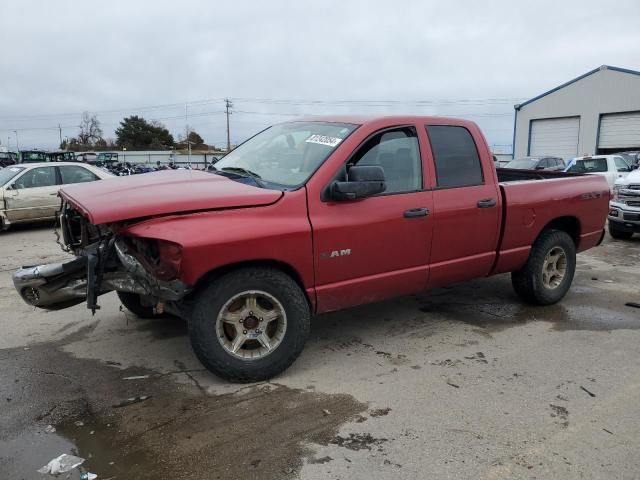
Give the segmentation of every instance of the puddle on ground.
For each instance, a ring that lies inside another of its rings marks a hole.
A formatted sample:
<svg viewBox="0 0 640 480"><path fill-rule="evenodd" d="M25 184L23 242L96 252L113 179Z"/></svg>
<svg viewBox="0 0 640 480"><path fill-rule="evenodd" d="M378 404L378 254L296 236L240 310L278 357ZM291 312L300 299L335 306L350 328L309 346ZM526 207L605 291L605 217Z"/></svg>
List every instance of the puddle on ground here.
<svg viewBox="0 0 640 480"><path fill-rule="evenodd" d="M48 344L0 351L0 389L2 393L0 413L0 469L3 478L31 480L43 478L36 470L64 452L86 458L83 468L99 475L98 479L200 479L257 478L264 479L293 477L309 454L307 444L327 444L335 438L341 425L367 409L350 395L326 394L269 383L239 387L234 394L207 395L191 385L174 382L170 376L138 368L119 369L97 361L74 358L54 345ZM113 408L125 399L141 395L150 396L147 400L124 407ZM123 380L126 376L151 375L141 380ZM56 433L44 433L47 425L55 425ZM80 478L77 470L70 479Z"/></svg>
<svg viewBox="0 0 640 480"><path fill-rule="evenodd" d="M590 283L574 283L567 297L557 304L548 306L535 306L524 304L511 290L510 281L502 275L493 278L479 280L417 296L420 312L432 313L452 322L459 321L478 327L489 334L531 322L538 321L551 322L553 330L560 331L585 330L592 331L635 330L640 329L640 309L631 308L624 305L629 300L624 293L606 291Z"/></svg>
<svg viewBox="0 0 640 480"><path fill-rule="evenodd" d="M559 304L548 306L531 306L520 304L496 303L472 303L474 304L429 302L423 305L419 310L426 313L438 312L452 321L460 321L483 329L489 333L497 332L531 322L540 321L552 323L552 328L557 331L572 331L576 330L599 331L608 331L624 329L636 330L640 328L640 312L631 309L627 312L592 306L582 306Z"/></svg>

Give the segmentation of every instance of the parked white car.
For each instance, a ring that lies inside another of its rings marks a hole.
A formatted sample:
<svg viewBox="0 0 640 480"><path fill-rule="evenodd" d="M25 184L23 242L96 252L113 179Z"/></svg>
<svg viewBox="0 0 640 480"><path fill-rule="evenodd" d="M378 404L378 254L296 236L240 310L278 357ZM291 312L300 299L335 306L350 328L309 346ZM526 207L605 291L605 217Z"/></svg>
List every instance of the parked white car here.
<svg viewBox="0 0 640 480"><path fill-rule="evenodd" d="M627 176L616 181L613 188L613 195L610 205L608 218L609 232L612 237L619 239L628 239L635 233L640 233L640 170L635 170Z"/></svg>
<svg viewBox="0 0 640 480"><path fill-rule="evenodd" d="M595 156L587 156L574 158L569 163L565 171L569 172L586 173L591 173L605 176L610 188L613 188L615 181L619 178L624 178L634 169L626 162L622 156L616 155L597 155Z"/></svg>
<svg viewBox="0 0 640 480"><path fill-rule="evenodd" d="M26 223L55 218L56 213L60 206L59 189L68 184L87 182L117 177L106 171L90 165L70 162L49 162L43 163L17 164L0 169L0 197L2 201L0 205L0 230L6 230L11 224Z"/></svg>

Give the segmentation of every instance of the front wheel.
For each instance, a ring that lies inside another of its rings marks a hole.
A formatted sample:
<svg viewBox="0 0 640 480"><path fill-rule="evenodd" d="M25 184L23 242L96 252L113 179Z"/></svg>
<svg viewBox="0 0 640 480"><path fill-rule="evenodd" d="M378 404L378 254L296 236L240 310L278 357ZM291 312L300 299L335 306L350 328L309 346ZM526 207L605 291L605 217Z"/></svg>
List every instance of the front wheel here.
<svg viewBox="0 0 640 480"><path fill-rule="evenodd" d="M539 305L548 305L556 303L564 297L571 285L575 273L576 261L576 248L573 240L566 232L557 230L545 230L540 235L532 247L528 261L522 269L512 273L512 284L517 294L528 303Z"/></svg>
<svg viewBox="0 0 640 480"><path fill-rule="evenodd" d="M634 233L629 231L619 228L615 223L610 221L609 223L608 230L611 237L615 239L630 239Z"/></svg>
<svg viewBox="0 0 640 480"><path fill-rule="evenodd" d="M229 273L217 279L197 295L192 315L189 321L189 333L193 349L204 366L215 374L230 381L246 383L267 380L287 369L300 354L308 337L310 326L310 310L304 293L293 279L281 271L268 268L247 268Z"/></svg>

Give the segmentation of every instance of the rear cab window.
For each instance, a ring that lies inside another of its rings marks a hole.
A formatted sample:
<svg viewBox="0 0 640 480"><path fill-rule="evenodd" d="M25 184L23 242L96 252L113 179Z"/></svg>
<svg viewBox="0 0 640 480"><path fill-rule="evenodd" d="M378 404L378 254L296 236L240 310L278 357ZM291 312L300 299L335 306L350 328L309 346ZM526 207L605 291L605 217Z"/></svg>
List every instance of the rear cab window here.
<svg viewBox="0 0 640 480"><path fill-rule="evenodd" d="M573 165L566 171L577 173L585 173L608 172L607 159L602 157L598 158L590 158L578 159L574 160Z"/></svg>
<svg viewBox="0 0 640 480"><path fill-rule="evenodd" d="M482 167L474 139L471 134L465 127L449 125L430 125L426 128L434 159L436 174L437 188L451 188L480 185L484 183Z"/></svg>

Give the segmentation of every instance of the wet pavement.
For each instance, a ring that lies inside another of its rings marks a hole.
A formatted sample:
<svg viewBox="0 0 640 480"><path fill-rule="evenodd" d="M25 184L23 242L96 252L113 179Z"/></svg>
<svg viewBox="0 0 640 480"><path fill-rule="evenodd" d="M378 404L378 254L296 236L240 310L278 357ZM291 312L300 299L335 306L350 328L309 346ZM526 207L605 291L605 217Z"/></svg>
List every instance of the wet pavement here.
<svg viewBox="0 0 640 480"><path fill-rule="evenodd" d="M0 233L0 479L47 479L35 471L63 452L86 458L82 467L103 479L352 478L638 478L640 431L640 309L624 306L629 301L640 302L640 240L615 241L607 237L604 245L580 255L573 288L562 303L547 307L524 306L512 292L508 275L474 281L450 288L325 315L314 319L309 344L295 365L273 381L254 385L234 385L221 381L204 370L191 352L184 322L170 318L143 321L121 310L115 294L101 297L102 308L94 317L81 305L57 312L36 311L23 303L13 291L10 274L18 266L63 258L48 227L31 227ZM78 469L69 478L80 478Z"/></svg>

